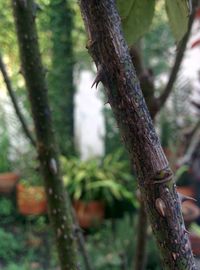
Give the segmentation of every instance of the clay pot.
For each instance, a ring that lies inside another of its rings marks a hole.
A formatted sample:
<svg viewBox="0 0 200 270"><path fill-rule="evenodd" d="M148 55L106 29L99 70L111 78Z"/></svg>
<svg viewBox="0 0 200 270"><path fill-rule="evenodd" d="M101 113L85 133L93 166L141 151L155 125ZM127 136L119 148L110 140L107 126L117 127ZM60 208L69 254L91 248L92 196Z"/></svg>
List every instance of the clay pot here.
<svg viewBox="0 0 200 270"><path fill-rule="evenodd" d="M18 184L17 187L17 202L18 208L20 213L24 215L36 215L43 214L47 212L47 201L45 191L43 187L39 186L33 186L27 187L21 184Z"/></svg>
<svg viewBox="0 0 200 270"><path fill-rule="evenodd" d="M14 189L20 177L19 174L11 172L7 172L5 173L1 173L0 176L0 193L2 193L6 194L11 193Z"/></svg>
<svg viewBox="0 0 200 270"><path fill-rule="evenodd" d="M73 204L77 217L79 224L82 228L88 228L97 224L101 223L104 217L105 213L105 207L103 203L98 201L85 202L78 200L76 201L74 201Z"/></svg>
<svg viewBox="0 0 200 270"><path fill-rule="evenodd" d="M177 185L177 192L184 195L195 198L195 191L193 187L185 186L178 187Z"/></svg>
<svg viewBox="0 0 200 270"><path fill-rule="evenodd" d="M187 201L182 202L182 210L183 216L185 223L186 227L187 227L200 216L200 210L196 203L190 200L185 200ZM183 195L188 196L194 198L195 198L195 191L193 187L183 186L179 187L177 187L177 192Z"/></svg>
<svg viewBox="0 0 200 270"><path fill-rule="evenodd" d="M194 255L199 256L200 256L200 236L197 235L193 233L192 233L188 235L190 236L189 237L191 245L192 250Z"/></svg>
<svg viewBox="0 0 200 270"><path fill-rule="evenodd" d="M187 223L185 224L189 224L197 219L200 215L200 210L199 208L194 202L190 201L186 201L182 203L182 210L184 221Z"/></svg>

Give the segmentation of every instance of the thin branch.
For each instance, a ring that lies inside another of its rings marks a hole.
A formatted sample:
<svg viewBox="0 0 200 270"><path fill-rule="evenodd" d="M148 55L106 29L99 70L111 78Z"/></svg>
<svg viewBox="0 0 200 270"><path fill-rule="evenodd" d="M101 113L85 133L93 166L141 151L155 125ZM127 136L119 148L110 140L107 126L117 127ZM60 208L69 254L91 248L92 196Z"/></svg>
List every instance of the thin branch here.
<svg viewBox="0 0 200 270"><path fill-rule="evenodd" d="M153 77L144 66L142 62L142 59L141 50L134 46L130 48L130 53L133 64L136 70L136 73L140 81L140 83L144 97L148 107L150 114L153 115L156 107L155 98L154 94L155 90L154 82ZM140 201L140 206L138 214L137 232L136 243L136 250L134 258L133 269L136 270L143 270L146 268L147 256L147 240L148 242L147 236L148 222L147 215L145 211L145 206L141 199Z"/></svg>
<svg viewBox="0 0 200 270"><path fill-rule="evenodd" d="M133 67L128 47L122 35L120 18L115 5L115 0L80 0L81 11L89 38L88 47L89 51L93 58L98 70L97 78L102 82L105 87L105 91L116 119L124 142L129 152L131 160L138 178L138 182L145 205L149 219L161 253L165 269L196 270L188 236L185 232L185 227L181 212L180 201L176 189L172 174L156 133L141 91L140 85L137 76Z"/></svg>
<svg viewBox="0 0 200 270"><path fill-rule="evenodd" d="M191 32L193 24L195 18L196 10L196 5L194 5L193 11L189 17L188 30L180 43L178 49L174 63L170 73L169 79L163 92L159 98L157 99L158 103L157 110L153 113L157 114L163 106L167 100L173 88L175 82L181 65L185 52L187 45Z"/></svg>
<svg viewBox="0 0 200 270"><path fill-rule="evenodd" d="M79 247L79 249L84 261L85 267L86 270L91 270L93 269L91 263L90 259L87 252L85 242L84 237L79 224L77 218L75 211L73 207L74 206L71 206L73 221L74 224L76 228L76 232L77 240Z"/></svg>
<svg viewBox="0 0 200 270"><path fill-rule="evenodd" d="M36 148L36 142L32 136L31 133L28 128L26 122L22 113L18 105L16 97L10 80L4 63L1 56L0 57L0 69L2 73L7 89L14 107L17 117L18 117L21 124L24 132L27 137L30 141L32 145ZM79 230L77 234L77 238L81 254L82 254L85 264L86 269L88 270L92 270L91 264L85 247L85 243L83 235L81 231ZM79 226L77 222L77 219L73 212L73 220L77 227Z"/></svg>
<svg viewBox="0 0 200 270"><path fill-rule="evenodd" d="M12 102L17 116L21 125L25 135L29 140L34 147L36 147L36 142L31 133L28 127L25 119L18 105L17 99L13 88L6 69L5 65L1 56L0 57L0 69L6 86Z"/></svg>
<svg viewBox="0 0 200 270"><path fill-rule="evenodd" d="M186 151L189 146L194 136L200 127L200 120L198 120L196 124L194 126L190 132L185 135L186 139L186 143L185 141L186 146L185 149L186 149Z"/></svg>
<svg viewBox="0 0 200 270"><path fill-rule="evenodd" d="M137 236L136 249L134 259L134 269L137 270L145 270L146 268L147 251L146 253L147 246L147 234L148 224L147 215L145 211L145 207L143 202L140 203L140 204L138 220L137 229Z"/></svg>
<svg viewBox="0 0 200 270"><path fill-rule="evenodd" d="M46 84L44 68L42 63L35 20L34 1L32 0L26 1L16 0L12 0L12 4L18 41L21 62L28 93L35 127L37 144L37 150L44 181L48 204L48 212L54 231L57 248L60 261L61 270L79 270L76 249L76 244L72 219L69 197L64 188L60 169L58 147L55 139L55 135L53 131L51 113L48 101L47 93L48 89Z"/></svg>
<svg viewBox="0 0 200 270"><path fill-rule="evenodd" d="M191 137L191 139L187 141L187 144L184 156L178 160L178 165L181 166L185 164L187 164L191 163L192 156L195 151L196 151L197 145L199 143L200 133L199 126L200 128L200 122L199 120L192 131Z"/></svg>

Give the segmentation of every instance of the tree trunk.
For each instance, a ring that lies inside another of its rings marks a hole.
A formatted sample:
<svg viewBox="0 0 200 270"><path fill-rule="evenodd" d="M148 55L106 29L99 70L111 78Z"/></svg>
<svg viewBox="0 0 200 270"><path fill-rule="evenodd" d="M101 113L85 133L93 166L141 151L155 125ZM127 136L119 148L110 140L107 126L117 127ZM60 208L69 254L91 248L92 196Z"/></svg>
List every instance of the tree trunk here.
<svg viewBox="0 0 200 270"><path fill-rule="evenodd" d="M144 68L140 47L133 46L130 50L131 59L136 71L136 73L140 81L140 83L145 100L151 115L153 115L155 111L157 108L157 103L155 97L155 92L154 79L152 75L149 71L149 70ZM147 236L148 222L147 215L145 211L145 207L144 203L141 198L139 211L138 214L137 232L136 243L136 251L134 256L133 269L136 270L142 270L146 269L147 257L147 240L148 242Z"/></svg>
<svg viewBox="0 0 200 270"><path fill-rule="evenodd" d="M73 82L74 57L73 52L72 32L73 28L73 13L70 7L70 0L60 0L58 1L50 1L50 22L52 34L52 40L53 44L52 51L52 68L49 74L49 92L50 102L53 112L53 122L57 131L58 136L57 140L58 140L60 150L63 155L68 156L75 154L74 143L74 98L75 88Z"/></svg>
<svg viewBox="0 0 200 270"><path fill-rule="evenodd" d="M176 269L183 270L192 270L196 269L192 252L182 216L179 197L176 191L176 186L173 180L173 175L154 129L153 124L143 97L139 82L135 73L127 45L122 34L119 15L118 15L114 0L81 0L80 4L84 21L89 37L88 48L94 60L98 70L97 76L94 83L98 84L101 80L105 87L106 94L115 116L124 142L128 150L134 167L137 174L141 193L144 200L147 213L162 256L164 268L168 270Z"/></svg>
<svg viewBox="0 0 200 270"><path fill-rule="evenodd" d="M12 0L16 27L17 31L22 66L30 101L35 127L37 138L37 149L43 175L48 202L49 213L52 224L56 235L56 239L61 266L61 270L77 270L76 246L75 243L69 200L65 193L60 173L59 163L57 149L52 128L51 116L47 96L47 89L44 70L41 61L36 29L34 7L35 3L31 0Z"/></svg>

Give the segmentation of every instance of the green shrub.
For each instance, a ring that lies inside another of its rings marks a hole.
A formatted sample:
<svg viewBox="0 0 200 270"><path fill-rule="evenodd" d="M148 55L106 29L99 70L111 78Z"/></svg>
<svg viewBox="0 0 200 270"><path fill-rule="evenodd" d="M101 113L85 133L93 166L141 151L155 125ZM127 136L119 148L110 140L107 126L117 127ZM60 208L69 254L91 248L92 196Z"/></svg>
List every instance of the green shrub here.
<svg viewBox="0 0 200 270"><path fill-rule="evenodd" d="M120 160L120 153L116 153L115 155L109 155L102 159L93 159L86 161L81 161L80 159L76 158L67 159L63 157L61 159L63 167L64 175L64 183L67 187L67 189L73 199L80 199L88 201L91 200L100 200L104 201L108 204L112 204L114 200L129 200L134 205L136 201L134 196L135 186L135 180L133 175L132 175L127 161Z"/></svg>
<svg viewBox="0 0 200 270"><path fill-rule="evenodd" d="M23 247L23 243L21 243L16 239L15 235L9 232L8 232L2 228L0 228L0 260L4 262L5 263L7 263L13 260L14 262L17 257L18 257L18 253Z"/></svg>

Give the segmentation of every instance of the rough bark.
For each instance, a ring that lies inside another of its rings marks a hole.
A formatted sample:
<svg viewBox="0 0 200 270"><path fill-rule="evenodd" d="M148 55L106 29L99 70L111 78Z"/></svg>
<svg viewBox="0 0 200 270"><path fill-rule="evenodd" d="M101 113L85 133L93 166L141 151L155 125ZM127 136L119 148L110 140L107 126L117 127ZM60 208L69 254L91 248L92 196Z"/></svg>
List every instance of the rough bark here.
<svg viewBox="0 0 200 270"><path fill-rule="evenodd" d="M14 109L16 113L17 118L18 118L23 130L25 135L33 146L36 147L36 143L35 140L32 135L28 127L25 119L19 107L16 96L7 72L5 65L1 56L0 57L0 68L5 84L10 97L13 104Z"/></svg>
<svg viewBox="0 0 200 270"><path fill-rule="evenodd" d="M62 0L56 1L52 0L54 1L50 1L50 22L52 34L52 41L53 45L52 50L52 67L48 77L49 79L49 92L50 102L53 112L53 122L58 134L59 135L57 139L61 153L66 156L72 155L75 153L74 144L74 98L75 88L73 82L73 78L74 60L72 36L73 24L73 12L70 7L70 0Z"/></svg>
<svg viewBox="0 0 200 270"><path fill-rule="evenodd" d="M173 179L173 175L162 149L158 137L155 132L147 107L145 103L136 73L132 63L128 48L121 31L120 18L117 12L114 0L81 0L80 5L83 17L89 38L88 49L94 60L98 71L95 83L98 84L100 80L105 85L105 91L117 121L122 137L130 155L131 160L137 174L141 193L144 200L149 219L161 253L165 269L191 270L196 269L187 234L181 213L180 202Z"/></svg>
<svg viewBox="0 0 200 270"><path fill-rule="evenodd" d="M183 60L186 48L191 32L195 16L196 6L197 3L195 2L192 14L191 14L189 19L188 30L180 44L179 48L178 48L175 60L172 68L170 74L168 81L165 88L164 88L163 92L159 98L155 98L155 88L153 82L152 84L152 79L151 75L148 70L145 70L142 61L141 56L136 47L132 47L130 51L131 57L140 81L141 88L151 116L153 120L161 109L162 109L170 95L173 89L174 84L176 81L181 64ZM148 223L143 203L142 203L139 210L138 228L137 241L136 245L138 249L134 258L134 270L141 270L145 269L146 255L147 233L145 233L145 228L147 231ZM140 228L144 226L144 230ZM143 224L144 221L146 221L144 225Z"/></svg>
<svg viewBox="0 0 200 270"><path fill-rule="evenodd" d="M23 71L31 105L32 113L34 121L37 139L37 149L43 175L48 202L49 213L50 217L56 237L56 241L62 270L77 270L76 248L69 200L65 193L60 173L57 147L52 129L51 115L47 97L47 88L45 80L45 75L41 60L38 43L36 27L35 23L34 4L32 0L27 1L17 0L12 0L14 15L20 51L20 55Z"/></svg>
<svg viewBox="0 0 200 270"><path fill-rule="evenodd" d="M151 115L155 113L154 112L157 107L156 99L155 98L154 94L155 92L154 79L150 71L144 67L142 60L141 51L135 46L134 46L130 49L130 53L132 61L136 71L137 76L138 76L144 97ZM147 237L148 221L147 216L145 210L145 206L142 200L140 202L140 206L138 214L137 227L136 247L136 251L134 256L133 267L134 270L142 270L146 269L147 257L147 241L148 241Z"/></svg>

